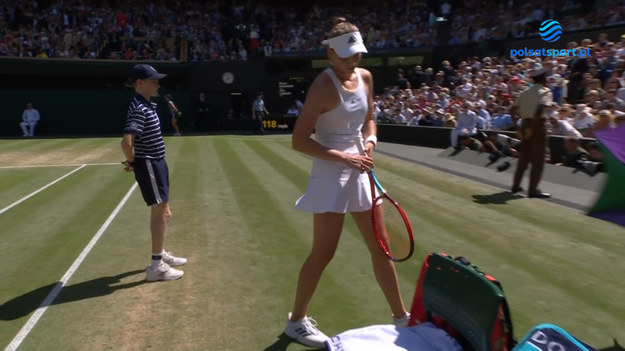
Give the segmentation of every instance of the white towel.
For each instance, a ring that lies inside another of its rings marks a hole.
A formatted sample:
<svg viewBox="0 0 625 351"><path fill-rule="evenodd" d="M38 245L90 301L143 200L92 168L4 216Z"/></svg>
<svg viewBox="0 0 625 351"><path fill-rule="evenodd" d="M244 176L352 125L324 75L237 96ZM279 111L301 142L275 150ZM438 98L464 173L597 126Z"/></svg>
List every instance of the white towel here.
<svg viewBox="0 0 625 351"><path fill-rule="evenodd" d="M375 325L346 331L333 337L327 342L328 351L462 351L462 348L455 339L446 332L430 323L422 323L417 325L409 327L397 327L393 325Z"/></svg>

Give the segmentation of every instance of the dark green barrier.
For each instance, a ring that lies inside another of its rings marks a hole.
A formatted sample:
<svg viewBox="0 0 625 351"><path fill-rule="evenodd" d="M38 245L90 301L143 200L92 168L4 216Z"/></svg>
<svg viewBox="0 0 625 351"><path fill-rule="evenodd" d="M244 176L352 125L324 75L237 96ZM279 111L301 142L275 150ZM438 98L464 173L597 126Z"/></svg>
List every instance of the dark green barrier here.
<svg viewBox="0 0 625 351"><path fill-rule="evenodd" d="M43 90L35 89L30 90L20 89L1 89L2 103L4 110L0 119L0 136L9 137L20 137L22 133L19 123L27 102L31 102L41 115L41 119L35 130L35 136L121 135L125 123L128 105L134 93L131 89L119 90L104 90L48 89ZM183 130L188 129L191 122L184 111L188 110L188 96L186 92L171 92L173 99L183 112L180 122ZM161 96L154 99L159 105L158 113L161 119L164 132L169 132L170 128L165 101Z"/></svg>

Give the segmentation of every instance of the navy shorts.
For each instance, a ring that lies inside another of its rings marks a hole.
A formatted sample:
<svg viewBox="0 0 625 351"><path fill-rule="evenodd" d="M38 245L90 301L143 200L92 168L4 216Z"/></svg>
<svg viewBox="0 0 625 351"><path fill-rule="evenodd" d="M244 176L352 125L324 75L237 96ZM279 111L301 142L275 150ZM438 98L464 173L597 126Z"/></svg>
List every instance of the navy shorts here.
<svg viewBox="0 0 625 351"><path fill-rule="evenodd" d="M167 163L164 158L158 159L135 158L134 175L146 204L149 206L159 203L164 203L168 202L169 192L169 175Z"/></svg>

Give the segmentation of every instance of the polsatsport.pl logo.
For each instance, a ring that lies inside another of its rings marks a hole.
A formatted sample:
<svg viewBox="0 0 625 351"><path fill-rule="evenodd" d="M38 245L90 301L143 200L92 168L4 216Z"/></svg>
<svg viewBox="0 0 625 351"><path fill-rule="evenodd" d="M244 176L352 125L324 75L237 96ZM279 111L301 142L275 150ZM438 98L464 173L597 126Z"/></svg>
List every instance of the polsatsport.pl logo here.
<svg viewBox="0 0 625 351"><path fill-rule="evenodd" d="M521 49L510 49L510 57L551 57L553 58L575 56L580 58L589 57L590 55L590 48L575 49L577 48L569 49L548 49L544 48L536 49L530 49L526 47ZM562 32L562 27L559 22L551 19L543 21L539 28L539 33L542 40L549 42L554 42L560 39Z"/></svg>

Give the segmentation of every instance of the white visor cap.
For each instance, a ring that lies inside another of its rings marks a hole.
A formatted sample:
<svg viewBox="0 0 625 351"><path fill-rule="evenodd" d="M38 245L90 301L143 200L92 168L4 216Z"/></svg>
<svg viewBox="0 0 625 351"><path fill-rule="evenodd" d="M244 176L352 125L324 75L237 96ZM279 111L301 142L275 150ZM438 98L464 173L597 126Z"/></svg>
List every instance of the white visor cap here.
<svg viewBox="0 0 625 351"><path fill-rule="evenodd" d="M339 57L343 58L347 58L357 53L366 53L368 52L363 42L360 32L356 31L343 34L339 36L324 40L322 43L323 45L327 45L331 48L337 53Z"/></svg>

